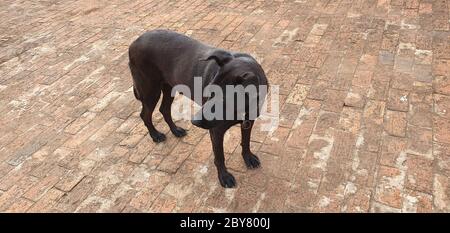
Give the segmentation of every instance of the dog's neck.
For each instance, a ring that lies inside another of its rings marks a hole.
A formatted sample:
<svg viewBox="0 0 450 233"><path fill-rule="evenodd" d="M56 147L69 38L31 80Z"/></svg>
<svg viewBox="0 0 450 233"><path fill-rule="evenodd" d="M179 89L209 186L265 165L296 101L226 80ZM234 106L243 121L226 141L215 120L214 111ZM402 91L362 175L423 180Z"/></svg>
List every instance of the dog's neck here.
<svg viewBox="0 0 450 233"><path fill-rule="evenodd" d="M214 60L210 60L206 61L199 61L196 66L196 68L193 77L202 77L202 86L203 88L210 84L213 79L219 70L220 67L217 64Z"/></svg>

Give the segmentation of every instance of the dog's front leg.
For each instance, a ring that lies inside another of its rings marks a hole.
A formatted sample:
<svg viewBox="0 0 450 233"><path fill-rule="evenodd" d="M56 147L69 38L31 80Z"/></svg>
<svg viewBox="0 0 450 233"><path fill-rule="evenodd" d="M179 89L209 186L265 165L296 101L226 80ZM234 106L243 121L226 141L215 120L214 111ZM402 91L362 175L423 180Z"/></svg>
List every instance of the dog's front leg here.
<svg viewBox="0 0 450 233"><path fill-rule="evenodd" d="M210 130L210 133L213 150L214 156L214 163L217 169L218 173L218 177L221 185L226 188L231 188L235 187L236 183L235 179L233 175L227 171L225 164L224 152L223 147L224 133L225 135L226 129L218 128L214 128Z"/></svg>
<svg viewBox="0 0 450 233"><path fill-rule="evenodd" d="M260 166L260 162L258 157L251 152L250 147L250 142L251 132L254 122L255 121L246 121L241 124L241 137L242 155L247 168L252 169L257 168Z"/></svg>

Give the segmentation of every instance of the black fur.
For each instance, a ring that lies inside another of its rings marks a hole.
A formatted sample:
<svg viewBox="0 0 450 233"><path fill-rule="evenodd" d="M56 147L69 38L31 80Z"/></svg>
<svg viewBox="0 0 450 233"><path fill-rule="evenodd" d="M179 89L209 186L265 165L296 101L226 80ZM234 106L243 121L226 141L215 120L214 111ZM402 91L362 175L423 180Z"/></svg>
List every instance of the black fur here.
<svg viewBox="0 0 450 233"><path fill-rule="evenodd" d="M184 84L191 88L193 94L194 77L202 76L203 88L212 83L230 84L257 85L268 85L267 80L262 68L254 58L247 54L222 50L205 44L181 34L166 30L153 30L145 33L132 43L129 48L129 65L133 80L133 89L135 97L142 102L142 110L140 115L152 138L156 142L161 142L166 139L165 135L157 130L152 123L152 114L162 92L163 95L160 110L172 133L178 137L186 136L186 131L174 124L171 114L171 105L173 101L171 90L176 84ZM212 142L215 157L214 161L218 171L219 181L223 187L231 188L236 185L235 179L227 170L225 165L223 147L223 138L226 131L235 124L241 124L243 120L217 120L209 121L203 119L192 121L194 125L209 130ZM250 150L250 138L253 121L246 121L245 127L241 126L242 140L242 154L247 168L256 168L260 166L259 160ZM202 98L197 104L203 105L208 98Z"/></svg>

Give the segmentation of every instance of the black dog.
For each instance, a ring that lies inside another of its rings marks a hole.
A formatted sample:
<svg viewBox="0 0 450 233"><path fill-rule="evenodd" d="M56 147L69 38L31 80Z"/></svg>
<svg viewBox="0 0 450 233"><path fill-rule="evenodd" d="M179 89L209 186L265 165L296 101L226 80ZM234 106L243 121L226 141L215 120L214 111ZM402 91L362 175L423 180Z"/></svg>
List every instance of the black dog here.
<svg viewBox="0 0 450 233"><path fill-rule="evenodd" d="M149 131L150 135L155 142L165 141L165 135L157 130L152 123L152 114L162 92L163 98L159 109L173 134L178 137L186 136L186 131L174 124L171 115L171 105L174 99L171 95L172 86L183 84L193 90L194 82L194 77L202 77L202 89L213 83L220 86L229 85L256 85L268 85L264 71L257 61L248 54L230 52L207 45L181 34L166 30L155 30L144 33L129 46L129 65L133 79L135 97L142 102L142 110L140 115ZM235 187L235 181L234 176L227 171L224 160L223 141L225 132L232 126L236 124L241 124L242 144L242 155L247 168L256 168L260 166L259 160L250 150L250 137L254 119L243 119L229 120L224 118L219 120L207 120L203 118L192 121L193 125L209 130L215 158L214 162L217 168L220 182L223 187ZM209 99L202 97L198 104L203 106ZM260 100L266 96L258 96Z"/></svg>

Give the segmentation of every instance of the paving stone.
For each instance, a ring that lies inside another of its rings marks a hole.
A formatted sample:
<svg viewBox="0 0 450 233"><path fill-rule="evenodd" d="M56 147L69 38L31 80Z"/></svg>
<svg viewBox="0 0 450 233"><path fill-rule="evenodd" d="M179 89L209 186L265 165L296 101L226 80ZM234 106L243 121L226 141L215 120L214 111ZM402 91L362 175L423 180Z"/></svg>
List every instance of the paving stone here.
<svg viewBox="0 0 450 233"><path fill-rule="evenodd" d="M408 0L355 2L347 1L305 1L245 2L241 1L211 2L135 1L129 5L116 0L91 3L88 10L83 2L70 0L50 7L45 1L12 1L8 11L0 11L0 19L5 22L0 49L0 210L4 212L441 212L449 212L450 140L450 58L448 1L428 1ZM232 127L225 136L224 145L226 164L237 180L237 189L223 189L218 183L209 131L192 126L188 120L177 120L175 124L186 129L188 134L182 138L173 137L159 110L152 115L156 128L167 135L166 141L158 144L152 141L140 117L141 103L134 97L129 69L127 48L134 39L147 30L168 28L221 48L252 54L261 64L271 85L279 87L279 121L262 118L256 121L251 134L251 150L262 160L261 169L250 170L245 167L241 154L241 132L238 126Z"/></svg>
<svg viewBox="0 0 450 233"><path fill-rule="evenodd" d="M390 89L389 92L387 106L388 109L396 111L400 111L407 112L409 109L408 93L409 92L395 89Z"/></svg>
<svg viewBox="0 0 450 233"><path fill-rule="evenodd" d="M391 135L402 137L404 137L406 133L407 121L407 117L406 113L402 112L394 111L387 111L385 120L384 125L386 132Z"/></svg>

